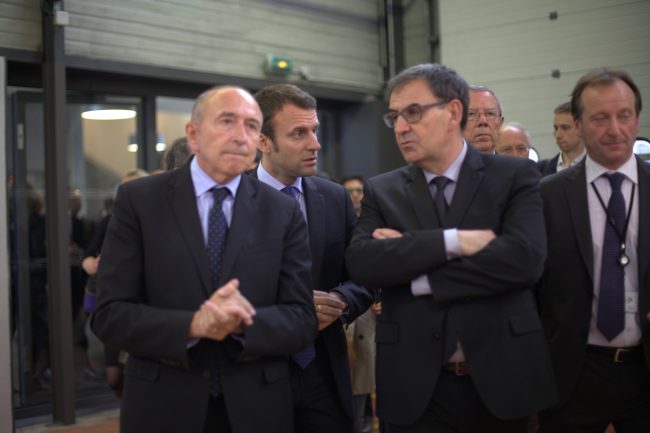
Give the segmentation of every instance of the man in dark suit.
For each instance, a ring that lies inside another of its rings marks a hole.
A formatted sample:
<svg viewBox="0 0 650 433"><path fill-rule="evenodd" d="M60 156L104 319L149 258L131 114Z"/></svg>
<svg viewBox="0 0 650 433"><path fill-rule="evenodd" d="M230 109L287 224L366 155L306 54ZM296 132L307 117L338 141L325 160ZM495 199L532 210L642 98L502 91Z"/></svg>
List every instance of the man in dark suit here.
<svg viewBox="0 0 650 433"><path fill-rule="evenodd" d="M344 254L356 219L352 203L346 190L338 184L315 176L320 145L316 135L319 125L316 109L316 101L312 96L293 85L282 84L265 87L255 95L264 117L259 146L263 159L254 174L259 180L280 191L291 194L299 203L307 222L312 259L313 298L319 322L320 332L313 345L294 357L291 370L295 426L297 433L339 433L352 432L353 424L352 390L343 322L354 320L370 306L374 297L372 291L349 281L344 261Z"/></svg>
<svg viewBox="0 0 650 433"><path fill-rule="evenodd" d="M240 88L226 86L212 89L199 96L186 129L189 144L195 156L181 168L120 185L99 266L98 300L92 324L94 332L112 348L128 351L121 416L121 432L133 432L236 432L292 432L292 411L288 356L311 342L318 328L311 296L311 264L306 228L299 206L292 199L243 174L253 159L263 118L252 95Z"/></svg>
<svg viewBox="0 0 650 433"><path fill-rule="evenodd" d="M557 172L577 164L582 161L585 155L585 149L573 120L570 102L565 102L554 109L554 136L560 151L555 157L543 160L538 163L539 170L543 177Z"/></svg>
<svg viewBox="0 0 650 433"><path fill-rule="evenodd" d="M409 165L367 180L361 215L346 255L352 279L370 287L382 287L382 310L376 329L378 416L389 424L389 432L526 432L527 416L554 403L556 396L551 366L532 288L542 273L545 255L544 232L538 183L539 175L532 161L482 153L472 148L461 138L467 115L468 93L466 81L452 70L439 64L421 64L403 71L388 83L389 109L383 120L394 130L398 146Z"/></svg>
<svg viewBox="0 0 650 433"><path fill-rule="evenodd" d="M571 105L576 125L588 153L584 161L576 166L544 179L541 185L548 238L548 257L539 294L541 312L552 354L560 396L560 405L540 415L542 432L603 432L611 421L618 433L649 431L650 425L650 322L647 317L650 310L650 166L632 154L638 132L642 96L627 72L603 69L591 72L580 78L573 91Z"/></svg>

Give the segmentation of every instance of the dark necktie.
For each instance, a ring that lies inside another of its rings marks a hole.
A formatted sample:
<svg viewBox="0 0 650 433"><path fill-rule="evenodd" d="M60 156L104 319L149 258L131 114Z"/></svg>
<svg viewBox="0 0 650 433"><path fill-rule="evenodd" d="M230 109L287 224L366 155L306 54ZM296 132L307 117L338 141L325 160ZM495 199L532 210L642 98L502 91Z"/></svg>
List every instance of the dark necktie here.
<svg viewBox="0 0 650 433"><path fill-rule="evenodd" d="M208 220L208 232L207 249L212 290L216 290L218 287L219 271L223 257L228 229L227 221L223 212L222 207L223 202L230 194L229 188L221 188L213 187L212 191L214 198L214 203L209 213Z"/></svg>
<svg viewBox="0 0 650 433"><path fill-rule="evenodd" d="M227 221L223 212L222 207L223 202L230 194L230 189L213 187L212 191L214 198L214 202L208 217L208 231L207 252L208 256L211 285L211 290L215 291L218 287L219 273L225 248L225 243L228 230ZM215 350L211 365L210 393L214 398L220 394L220 383L218 369L218 354Z"/></svg>
<svg viewBox="0 0 650 433"><path fill-rule="evenodd" d="M443 331L443 340L442 361L446 363L456 350L458 338L453 324L450 317L448 308L444 318ZM448 205L444 193L445 188L451 181L450 179L444 176L437 176L430 182L436 186L434 201L441 227L443 226L447 215Z"/></svg>
<svg viewBox="0 0 650 433"><path fill-rule="evenodd" d="M445 187L450 183L450 179L444 176L437 176L431 181L436 187L435 197L434 201L436 209L440 222L441 226L443 226L447 215L448 205L444 193Z"/></svg>
<svg viewBox="0 0 650 433"><path fill-rule="evenodd" d="M314 360L315 356L315 348L313 342L304 349L291 355L292 360L297 364L303 369L304 369ZM300 191L296 187L292 186L285 186L281 191L286 194L289 195L298 201L300 195Z"/></svg>
<svg viewBox="0 0 650 433"><path fill-rule="evenodd" d="M608 179L612 190L607 209L607 217L602 252L602 264L597 319L597 327L610 342L624 329L624 267L618 262L622 253L621 246L625 239L619 239L619 234L624 235L624 229L626 216L625 203L620 187L625 176L621 173L605 174ZM617 226L613 227L612 222Z"/></svg>

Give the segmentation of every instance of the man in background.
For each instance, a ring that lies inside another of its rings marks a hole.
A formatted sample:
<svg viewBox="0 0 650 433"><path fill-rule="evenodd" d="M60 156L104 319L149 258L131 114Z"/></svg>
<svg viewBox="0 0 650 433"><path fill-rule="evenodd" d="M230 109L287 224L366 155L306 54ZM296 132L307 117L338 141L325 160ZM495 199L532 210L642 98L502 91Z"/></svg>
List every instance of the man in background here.
<svg viewBox="0 0 650 433"><path fill-rule="evenodd" d="M504 121L500 102L492 90L485 86L479 85L469 85L469 106L467 114L467 122L463 132L465 140L473 147L481 152L494 153L499 130Z"/></svg>
<svg viewBox="0 0 650 433"><path fill-rule="evenodd" d="M507 156L528 159L531 142L530 136L528 130L521 124L514 122L508 122L500 128L495 147L495 153Z"/></svg>
<svg viewBox="0 0 650 433"><path fill-rule="evenodd" d="M542 176L550 175L577 164L584 159L585 153L584 145L576 127L573 116L571 112L571 102L566 102L555 108L554 113L554 124L553 122L555 141L561 151L556 156L550 159L543 160L539 162L539 169Z"/></svg>

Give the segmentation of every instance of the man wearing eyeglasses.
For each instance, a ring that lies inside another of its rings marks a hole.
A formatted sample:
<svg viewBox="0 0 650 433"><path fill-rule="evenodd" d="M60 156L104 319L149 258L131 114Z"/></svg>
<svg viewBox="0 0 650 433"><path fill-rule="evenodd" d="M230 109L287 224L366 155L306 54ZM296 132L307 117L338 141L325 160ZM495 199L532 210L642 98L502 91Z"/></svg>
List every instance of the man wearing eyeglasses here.
<svg viewBox="0 0 650 433"><path fill-rule="evenodd" d="M467 121L468 86L456 72L439 64L422 64L403 71L388 83L389 109L383 120L394 130L396 141L408 165L366 181L362 213L345 256L352 278L367 287L382 287L382 311L376 328L378 417L387 422L389 432L526 432L528 416L555 403L556 395L550 360L532 288L541 275L546 254L538 171L533 161L499 157L475 150L463 139L462 131Z"/></svg>
<svg viewBox="0 0 650 433"><path fill-rule="evenodd" d="M485 86L479 85L469 85L469 105L464 133L465 140L476 149L482 152L494 153L496 141L499 133L499 129L504 122L500 103L494 92Z"/></svg>
<svg viewBox="0 0 650 433"><path fill-rule="evenodd" d="M528 159L531 142L528 130L521 124L514 122L510 122L505 124L500 128L495 147L495 153L507 156Z"/></svg>

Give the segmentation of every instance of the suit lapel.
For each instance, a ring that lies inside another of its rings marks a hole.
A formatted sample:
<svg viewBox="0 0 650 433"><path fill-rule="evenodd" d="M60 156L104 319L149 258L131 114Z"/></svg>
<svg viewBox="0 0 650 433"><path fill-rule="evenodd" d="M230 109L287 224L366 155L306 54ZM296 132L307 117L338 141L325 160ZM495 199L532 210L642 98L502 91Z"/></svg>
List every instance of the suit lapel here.
<svg viewBox="0 0 650 433"><path fill-rule="evenodd" d="M571 219L579 248L583 261L591 279L593 282L594 277L593 264L593 252L589 212L589 207L587 198L586 167L583 161L566 179L567 184L564 190L566 195L568 205Z"/></svg>
<svg viewBox="0 0 650 433"><path fill-rule="evenodd" d="M311 178L303 177L302 182L304 194L308 225L309 239L312 256L312 277L315 284L320 280L320 267L322 262L324 251L325 219L325 213L326 213L324 196L319 192L316 184Z"/></svg>
<svg viewBox="0 0 650 433"><path fill-rule="evenodd" d="M650 168L650 164L637 158L638 176L638 192L639 214L638 241L638 262L639 288L644 284L645 278L644 278L647 273L650 260Z"/></svg>
<svg viewBox="0 0 650 433"><path fill-rule="evenodd" d="M183 237L185 238L193 260L196 266L205 291L207 295L211 294L214 288L210 289L210 281L208 265L208 260L205 243L202 232L200 219L198 214L195 190L193 186L188 162L182 167L175 172L170 181L170 186L167 199Z"/></svg>
<svg viewBox="0 0 650 433"><path fill-rule="evenodd" d="M463 162L452 200L449 208L449 212L445 226L448 227L460 227L463 217L474 200L474 197L481 182L484 176L484 165L480 153L468 146L467 154Z"/></svg>
<svg viewBox="0 0 650 433"><path fill-rule="evenodd" d="M404 187L406 196L412 207L421 228L440 228L440 222L436 213L430 190L422 170L412 164L408 169L407 181Z"/></svg>
<svg viewBox="0 0 650 433"><path fill-rule="evenodd" d="M243 247L248 243L247 240L250 228L256 215L258 215L255 199L257 192L254 182L246 175L242 175L242 177L234 204L233 209L231 223L228 233L225 247L224 256L219 274L219 286L226 284L226 275L232 275L232 269Z"/></svg>

